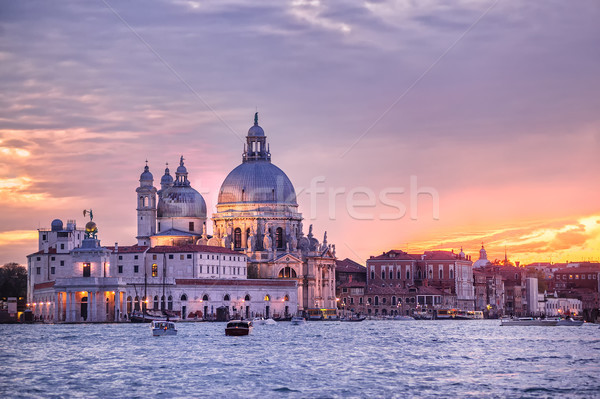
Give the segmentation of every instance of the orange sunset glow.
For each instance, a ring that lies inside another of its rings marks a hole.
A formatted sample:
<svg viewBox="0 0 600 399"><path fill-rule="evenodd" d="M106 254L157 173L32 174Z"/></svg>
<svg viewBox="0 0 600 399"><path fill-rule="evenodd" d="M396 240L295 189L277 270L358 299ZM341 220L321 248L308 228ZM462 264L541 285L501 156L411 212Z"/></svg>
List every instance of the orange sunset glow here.
<svg viewBox="0 0 600 399"><path fill-rule="evenodd" d="M102 4L94 3L25 10L9 4L1 21L0 76L0 263L26 263L26 255L37 251L37 228L48 228L52 219L75 219L81 228L86 222L81 210L93 208L102 245L133 245L136 237L136 188L146 160L157 183L167 163L175 166L183 154L192 184L205 198L211 218L223 179L241 160L245 135L258 109L274 162L293 182L306 229L314 223L319 240L326 232L340 259L348 257L362 264L370 257L395 248L415 253L434 249L463 250L475 260L483 242L490 260L505 258L526 263L600 260L600 95L600 57L597 50L599 8L594 4L497 4L474 25L487 6L466 1L442 14L438 3L384 5L370 2L359 11L333 12L319 2L276 3L221 19L226 11L218 4L169 3L159 19L155 11L143 12L127 4L113 5L127 26Z"/></svg>

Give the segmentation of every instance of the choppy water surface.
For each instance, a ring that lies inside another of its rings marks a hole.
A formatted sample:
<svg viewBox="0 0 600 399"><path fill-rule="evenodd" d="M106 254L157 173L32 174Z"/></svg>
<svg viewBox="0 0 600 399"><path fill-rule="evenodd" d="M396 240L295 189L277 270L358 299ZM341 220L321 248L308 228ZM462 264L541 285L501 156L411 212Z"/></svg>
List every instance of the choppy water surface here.
<svg viewBox="0 0 600 399"><path fill-rule="evenodd" d="M499 327L499 321L478 321L365 321L360 323L316 322L295 326L282 322L275 326L257 326L249 337L225 337L223 323L178 323L179 335L174 337L152 337L148 325L136 324L69 325L0 325L0 397L335 397L600 397L600 330L596 324L579 327Z"/></svg>

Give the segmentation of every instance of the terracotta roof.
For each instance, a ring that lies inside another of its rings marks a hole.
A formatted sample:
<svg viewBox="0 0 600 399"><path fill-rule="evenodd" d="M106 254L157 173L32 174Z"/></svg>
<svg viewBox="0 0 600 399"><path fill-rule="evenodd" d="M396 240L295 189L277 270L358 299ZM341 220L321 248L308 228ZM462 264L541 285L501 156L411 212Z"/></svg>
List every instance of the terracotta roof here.
<svg viewBox="0 0 600 399"><path fill-rule="evenodd" d="M366 273L366 267L361 265L357 263L348 258L342 260L336 260L336 271L350 273Z"/></svg>
<svg viewBox="0 0 600 399"><path fill-rule="evenodd" d="M597 268L583 267L567 267L569 268L565 268L558 270L556 270L555 273L571 274L592 273L596 273L600 272L600 270L596 269Z"/></svg>
<svg viewBox="0 0 600 399"><path fill-rule="evenodd" d="M203 245L184 245L180 246L157 246L152 248L147 251L150 253L170 253L193 252L203 252L216 253L237 255L241 255L245 256L245 254L228 249L223 247Z"/></svg>
<svg viewBox="0 0 600 399"><path fill-rule="evenodd" d="M366 287L366 282L364 281L348 281L339 285L338 288L357 288Z"/></svg>
<svg viewBox="0 0 600 399"><path fill-rule="evenodd" d="M147 248L148 250L148 246L142 246L134 245L132 246L118 246L118 253L139 253L144 252ZM115 247L113 246L107 246L109 247L104 247L107 249L114 253L115 253Z"/></svg>
<svg viewBox="0 0 600 399"><path fill-rule="evenodd" d="M421 258L417 255L412 255L405 252L401 250L391 250L380 255L376 256L371 256L370 260L391 260L389 259L398 260L415 260Z"/></svg>
<svg viewBox="0 0 600 399"><path fill-rule="evenodd" d="M47 254L57 254L57 252L56 248L52 247L50 247L47 252L44 252L44 250L41 250L36 252L29 255L27 255L27 257L36 255ZM67 254L69 253L64 253Z"/></svg>
<svg viewBox="0 0 600 399"><path fill-rule="evenodd" d="M47 282L34 284L34 289L40 289L53 287L55 284L54 280L49 282Z"/></svg>

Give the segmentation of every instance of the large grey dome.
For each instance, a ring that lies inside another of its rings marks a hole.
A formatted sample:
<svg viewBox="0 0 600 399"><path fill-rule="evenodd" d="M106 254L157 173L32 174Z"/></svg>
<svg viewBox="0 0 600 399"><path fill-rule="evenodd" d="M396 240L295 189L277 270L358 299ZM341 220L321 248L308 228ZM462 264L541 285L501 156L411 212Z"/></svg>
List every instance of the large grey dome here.
<svg viewBox="0 0 600 399"><path fill-rule="evenodd" d="M249 162L244 162L237 167L227 176L222 185L219 193L218 200L218 204L231 203L276 203L297 205L295 190L290 180L282 170L268 161L264 160Z"/></svg>
<svg viewBox="0 0 600 399"><path fill-rule="evenodd" d="M157 209L157 217L191 217L206 218L207 210L205 201L200 193L188 185L186 186L179 186L175 185L166 189L161 193Z"/></svg>

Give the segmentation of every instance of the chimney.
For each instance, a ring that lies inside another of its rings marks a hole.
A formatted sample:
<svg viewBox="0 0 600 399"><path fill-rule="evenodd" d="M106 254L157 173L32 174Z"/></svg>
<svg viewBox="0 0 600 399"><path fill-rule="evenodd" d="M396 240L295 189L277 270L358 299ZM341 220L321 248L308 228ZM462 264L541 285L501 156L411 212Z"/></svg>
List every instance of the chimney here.
<svg viewBox="0 0 600 399"><path fill-rule="evenodd" d="M115 253L118 253L118 242L115 242L115 251L114 249Z"/></svg>

